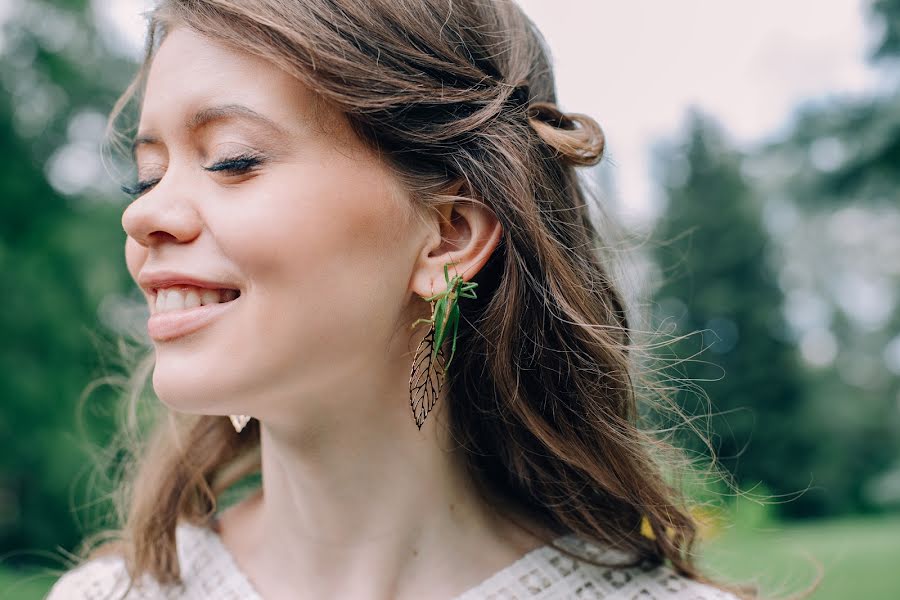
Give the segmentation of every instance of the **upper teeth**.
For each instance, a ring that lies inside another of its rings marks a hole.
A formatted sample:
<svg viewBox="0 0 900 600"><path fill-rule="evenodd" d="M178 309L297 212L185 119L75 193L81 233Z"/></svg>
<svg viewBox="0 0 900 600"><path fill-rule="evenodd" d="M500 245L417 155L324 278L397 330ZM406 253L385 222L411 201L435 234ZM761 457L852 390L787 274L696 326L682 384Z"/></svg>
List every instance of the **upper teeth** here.
<svg viewBox="0 0 900 600"><path fill-rule="evenodd" d="M184 286L163 288L157 290L155 309L157 313L180 310L230 301L238 297L238 291L230 289L213 289Z"/></svg>

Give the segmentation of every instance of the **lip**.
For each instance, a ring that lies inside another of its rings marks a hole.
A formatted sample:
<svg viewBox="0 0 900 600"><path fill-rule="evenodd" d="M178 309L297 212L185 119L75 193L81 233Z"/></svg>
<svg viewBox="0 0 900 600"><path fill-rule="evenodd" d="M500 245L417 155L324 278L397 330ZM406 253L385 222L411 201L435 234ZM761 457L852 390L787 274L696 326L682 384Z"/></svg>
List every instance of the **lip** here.
<svg viewBox="0 0 900 600"><path fill-rule="evenodd" d="M185 309L152 314L147 322L147 330L150 337L156 341L167 341L193 333L208 325L230 310L231 306L240 301L243 296L227 302L207 305Z"/></svg>
<svg viewBox="0 0 900 600"><path fill-rule="evenodd" d="M208 280L196 275L169 270L159 270L161 271L142 272L138 274L137 281L138 285L148 294L154 296L159 288L169 287L179 285L183 285L211 289L235 289L241 292L240 288L232 283L221 281Z"/></svg>

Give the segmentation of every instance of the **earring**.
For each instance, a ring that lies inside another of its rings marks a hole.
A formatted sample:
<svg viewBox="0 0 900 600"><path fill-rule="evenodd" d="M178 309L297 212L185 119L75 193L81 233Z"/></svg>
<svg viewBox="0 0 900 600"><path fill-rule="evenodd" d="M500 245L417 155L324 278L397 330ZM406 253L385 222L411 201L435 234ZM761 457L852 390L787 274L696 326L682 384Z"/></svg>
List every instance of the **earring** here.
<svg viewBox="0 0 900 600"><path fill-rule="evenodd" d="M435 302L431 300L432 314L431 319L420 319L417 323L424 321L432 323L430 329L417 348L410 375L409 385L410 405L417 427L420 431L425 419L434 406L439 396L444 382L446 369L444 351L440 348L434 353L435 330L434 325Z"/></svg>
<svg viewBox="0 0 900 600"><path fill-rule="evenodd" d="M458 263L448 263L443 266L447 290L434 295L432 286L432 295L422 299L431 303L431 315L429 319L419 319L412 324L412 328L423 322L430 323L431 328L418 346L411 370L409 383L410 397L410 405L416 424L420 430L427 416L438 400L445 378L447 368L454 357L459 318L459 309L457 304L460 297L476 298L474 289L479 284L472 282L464 282L461 275L456 275L451 279L448 273L448 266ZM448 333L452 328L452 340L450 358L444 363L443 343Z"/></svg>
<svg viewBox="0 0 900 600"><path fill-rule="evenodd" d="M237 433L240 433L250 420L252 417L248 415L229 415L229 419L230 419L233 426Z"/></svg>

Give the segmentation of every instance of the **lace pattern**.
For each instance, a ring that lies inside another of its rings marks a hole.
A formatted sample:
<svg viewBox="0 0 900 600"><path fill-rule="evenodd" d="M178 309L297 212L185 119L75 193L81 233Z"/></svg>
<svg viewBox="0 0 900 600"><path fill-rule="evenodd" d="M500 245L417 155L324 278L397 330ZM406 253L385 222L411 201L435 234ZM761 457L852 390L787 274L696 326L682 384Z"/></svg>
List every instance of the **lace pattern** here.
<svg viewBox="0 0 900 600"><path fill-rule="evenodd" d="M644 600L738 600L734 595L678 575L671 568L645 563L634 566L599 566L570 557L549 546L542 546L454 600L597 600L601 599ZM629 556L615 549L602 548L573 534L556 539L556 544L584 558L614 565L628 562Z"/></svg>
<svg viewBox="0 0 900 600"><path fill-rule="evenodd" d="M176 545L183 578L183 586L163 585L146 576L128 590L129 579L123 558L119 556L102 557L85 563L66 573L56 582L44 600L261 600L247 578L237 568L230 555L212 530L182 522L176 529Z"/></svg>

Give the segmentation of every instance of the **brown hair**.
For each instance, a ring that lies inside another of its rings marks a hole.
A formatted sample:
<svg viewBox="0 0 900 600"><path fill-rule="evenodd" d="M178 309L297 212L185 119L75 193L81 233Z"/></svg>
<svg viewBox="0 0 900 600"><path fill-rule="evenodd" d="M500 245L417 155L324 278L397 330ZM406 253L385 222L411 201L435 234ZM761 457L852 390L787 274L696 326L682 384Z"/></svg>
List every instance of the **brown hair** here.
<svg viewBox="0 0 900 600"><path fill-rule="evenodd" d="M185 26L229 46L263 58L285 70L344 113L360 138L388 161L422 208L450 200L480 202L491 209L503 226L503 240L478 275L478 300L462 303L455 366L448 380L448 428L467 456L469 472L485 495L515 503L546 528L540 535L551 544L555 535L572 532L635 554L641 562L668 563L681 575L712 584L695 565L693 548L698 526L675 476L688 461L671 444L640 427L639 403L650 398L649 374L641 371L636 328L630 327L623 297L614 283L588 205L589 193L573 167L598 164L604 152L604 133L593 118L557 108L554 78L546 45L539 31L514 2L497 0L163 0L151 11L143 65L110 114L108 134L129 101L140 93L155 49L171 27ZM133 582L146 572L161 582L180 582L174 530L181 520L207 524L225 490L259 468L259 426L255 420L238 436L226 417L176 414L160 406L145 415L152 427L148 441L138 439L138 403L153 363L148 354L131 381L130 423L122 432L122 445L131 449L132 461L123 463L124 483L118 487L120 529L95 535L119 540L94 549L89 558L116 551L124 553ZM756 594L752 588L714 584L748 598Z"/></svg>

